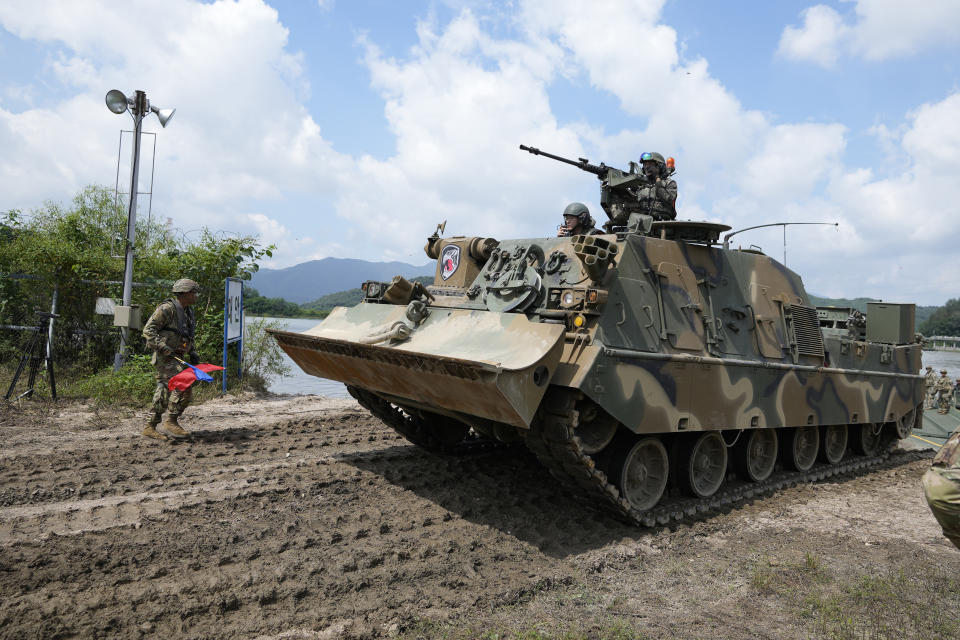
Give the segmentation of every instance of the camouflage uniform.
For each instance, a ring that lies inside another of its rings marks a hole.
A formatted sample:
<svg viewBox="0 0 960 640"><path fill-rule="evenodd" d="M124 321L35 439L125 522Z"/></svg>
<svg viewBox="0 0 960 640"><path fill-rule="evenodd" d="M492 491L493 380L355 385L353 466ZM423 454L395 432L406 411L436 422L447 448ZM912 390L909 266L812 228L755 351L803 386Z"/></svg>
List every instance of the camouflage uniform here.
<svg viewBox="0 0 960 640"><path fill-rule="evenodd" d="M950 437L934 459L931 467L925 474L922 481L926 499L932 512L942 528L944 535L960 550L960 427Z"/></svg>
<svg viewBox="0 0 960 640"><path fill-rule="evenodd" d="M936 397L935 389L937 380L937 376L931 365L926 367L927 372L925 376L925 388L926 392L927 408L934 408L936 401Z"/></svg>
<svg viewBox="0 0 960 640"><path fill-rule="evenodd" d="M678 188L675 179L664 178L656 182L651 182L640 186L637 190L637 196L641 206L641 212L652 216L656 220L672 220L676 218L676 212L675 205L678 194Z"/></svg>
<svg viewBox="0 0 960 640"><path fill-rule="evenodd" d="M176 297L167 299L160 303L147 322L142 332L148 348L153 349L152 362L156 370L156 384L151 407L153 413L148 430L152 430L160 421L164 412L168 410L168 420L163 426L174 435L189 435L178 426L178 418L190 403L192 396L192 389L170 391L168 387L169 379L185 368L175 358L197 360L194 342L195 330L195 319L192 307L183 307ZM182 281L178 281L174 288L174 292ZM154 433L143 433L155 437Z"/></svg>
<svg viewBox="0 0 960 640"><path fill-rule="evenodd" d="M936 393L938 413L945 414L949 412L950 403L952 399L953 391L953 382L948 378L946 370L941 370L941 377L937 379L936 384L934 388Z"/></svg>

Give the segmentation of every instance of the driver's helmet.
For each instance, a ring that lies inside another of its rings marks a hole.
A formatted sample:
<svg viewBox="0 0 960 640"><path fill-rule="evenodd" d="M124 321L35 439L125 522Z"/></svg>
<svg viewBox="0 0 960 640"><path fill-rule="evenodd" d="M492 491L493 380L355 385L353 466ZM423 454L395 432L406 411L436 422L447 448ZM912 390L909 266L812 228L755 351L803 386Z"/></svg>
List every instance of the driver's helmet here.
<svg viewBox="0 0 960 640"><path fill-rule="evenodd" d="M592 228L595 224L586 205L578 202L575 202L568 205L564 210L562 216L577 216L579 226L588 229Z"/></svg>
<svg viewBox="0 0 960 640"><path fill-rule="evenodd" d="M666 166L665 159L660 153L656 152L644 152L640 157L640 163L646 162L653 161L657 163L658 167L663 168Z"/></svg>

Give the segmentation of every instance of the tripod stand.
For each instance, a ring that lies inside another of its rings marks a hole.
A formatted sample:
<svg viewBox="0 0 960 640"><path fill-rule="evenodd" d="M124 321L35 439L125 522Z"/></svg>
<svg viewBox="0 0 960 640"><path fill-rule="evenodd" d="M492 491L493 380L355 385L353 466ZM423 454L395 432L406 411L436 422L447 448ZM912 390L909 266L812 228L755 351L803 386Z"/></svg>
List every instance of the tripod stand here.
<svg viewBox="0 0 960 640"><path fill-rule="evenodd" d="M56 390L53 363L53 350L50 344L49 350L45 350L50 320L59 317L59 314L38 311L39 320L35 329L24 347L21 359L4 399L9 400L20 377L29 360L31 364L27 390L16 398L29 397L33 394L35 383L41 360L46 360L46 366L52 398L56 400Z"/></svg>

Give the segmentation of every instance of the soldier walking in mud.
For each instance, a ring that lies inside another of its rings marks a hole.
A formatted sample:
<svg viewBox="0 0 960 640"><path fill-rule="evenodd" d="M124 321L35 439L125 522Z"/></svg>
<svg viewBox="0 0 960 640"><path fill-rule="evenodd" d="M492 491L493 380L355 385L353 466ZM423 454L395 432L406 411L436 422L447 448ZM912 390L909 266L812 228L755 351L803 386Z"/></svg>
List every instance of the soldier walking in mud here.
<svg viewBox="0 0 960 640"><path fill-rule="evenodd" d="M175 282L172 289L174 296L161 302L147 322L142 332L148 348L153 350L152 362L156 369L156 387L153 397L152 414L142 434L147 437L164 440L168 437L155 428L160 424L164 412L169 410L166 421L162 425L163 429L175 438L186 438L190 434L179 425L178 419L189 404L192 396L192 389L169 391L168 384L170 378L180 372L183 367L177 360L187 356L191 364L197 364L198 360L194 345L195 319L192 307L199 293L199 285L191 279L180 279Z"/></svg>
<svg viewBox="0 0 960 640"><path fill-rule="evenodd" d="M926 400L926 408L932 409L935 405L935 397L936 395L935 390L937 379L937 377L933 367L928 365L926 368L925 382Z"/></svg>
<svg viewBox="0 0 960 640"><path fill-rule="evenodd" d="M952 434L933 460L931 468L923 476L922 482L926 499L933 514L941 526L944 535L960 550L960 427Z"/></svg>
<svg viewBox="0 0 960 640"><path fill-rule="evenodd" d="M563 212L564 224L558 227L557 237L567 237L579 235L594 235L602 233L595 227L595 223L589 212L588 208L584 204L575 202L568 205Z"/></svg>
<svg viewBox="0 0 960 640"><path fill-rule="evenodd" d="M939 414L948 414L950 403L952 400L954 386L952 382L948 377L946 369L942 369L940 378L936 379L935 391L937 398L937 408Z"/></svg>

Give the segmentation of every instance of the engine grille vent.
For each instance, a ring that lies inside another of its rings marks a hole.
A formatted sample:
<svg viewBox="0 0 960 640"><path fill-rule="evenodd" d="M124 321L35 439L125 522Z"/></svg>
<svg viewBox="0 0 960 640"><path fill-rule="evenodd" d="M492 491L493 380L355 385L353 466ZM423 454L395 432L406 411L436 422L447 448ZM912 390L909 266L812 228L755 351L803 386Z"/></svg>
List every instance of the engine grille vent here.
<svg viewBox="0 0 960 640"><path fill-rule="evenodd" d="M797 305L790 305L789 310L792 321L791 324L794 335L797 353L801 355L814 356L820 358L824 357L824 349L822 335L816 308Z"/></svg>

